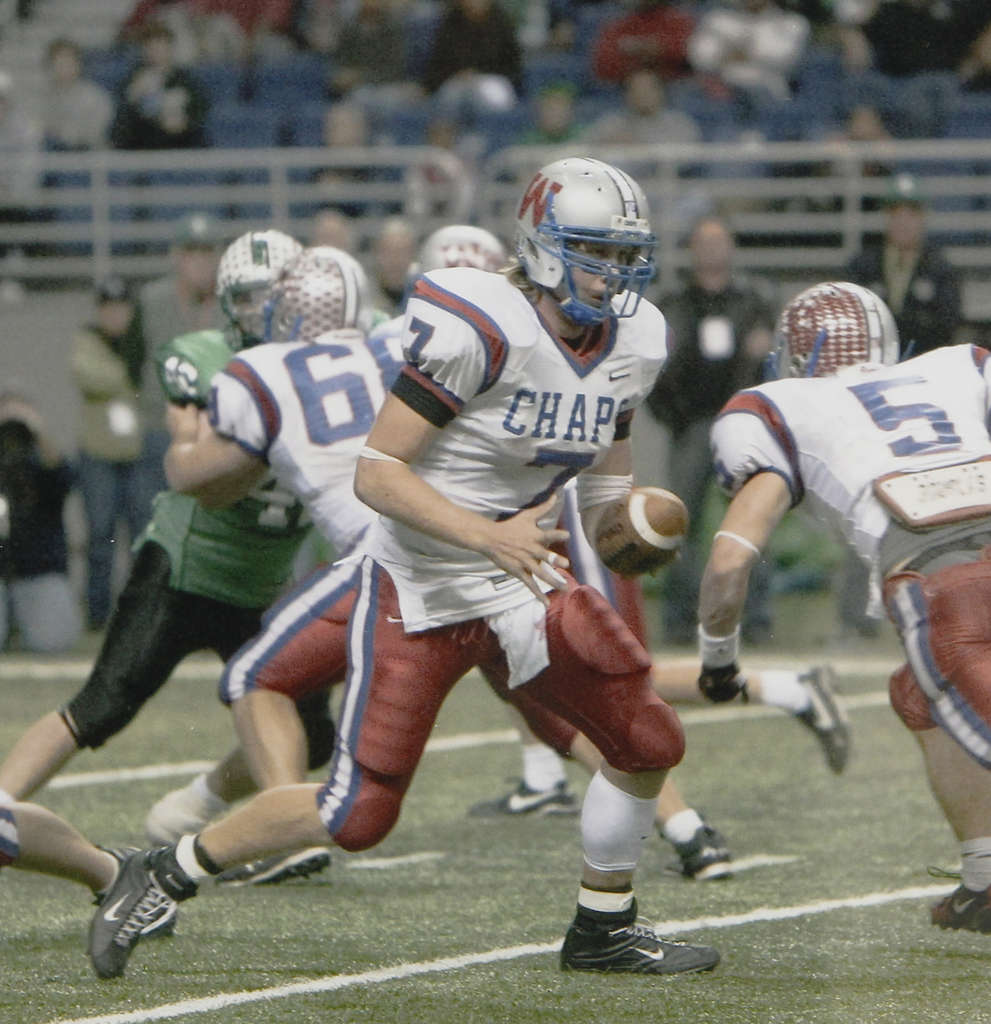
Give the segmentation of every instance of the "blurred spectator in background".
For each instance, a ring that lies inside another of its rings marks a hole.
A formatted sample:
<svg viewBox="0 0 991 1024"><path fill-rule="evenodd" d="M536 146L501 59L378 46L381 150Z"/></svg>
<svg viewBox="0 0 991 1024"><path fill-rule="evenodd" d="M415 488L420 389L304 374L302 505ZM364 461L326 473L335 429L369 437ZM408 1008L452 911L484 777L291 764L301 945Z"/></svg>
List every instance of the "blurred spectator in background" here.
<svg viewBox="0 0 991 1024"><path fill-rule="evenodd" d="M440 111L469 123L478 111L512 109L523 92L523 57L513 21L497 0L448 0L433 38L421 83L426 92L433 96Z"/></svg>
<svg viewBox="0 0 991 1024"><path fill-rule="evenodd" d="M62 510L74 479L73 469L50 437L38 408L22 394L9 390L0 395L0 649L7 645L12 626L18 630L22 649L50 654L71 649L79 639L81 628L79 608L68 577L68 548Z"/></svg>
<svg viewBox="0 0 991 1024"><path fill-rule="evenodd" d="M391 316L397 315L403 307L408 280L408 271L417 253L419 238L411 222L404 217L394 216L383 221L375 240L370 260L369 275L371 290L369 306Z"/></svg>
<svg viewBox="0 0 991 1024"><path fill-rule="evenodd" d="M349 162L341 166L320 167L314 172L313 181L323 186L321 200L351 218L359 218L374 211L376 204L368 199L362 187L376 179L376 169L368 164ZM371 118L363 104L349 100L343 100L326 106L323 124L323 144L333 157L342 156L341 152L373 145Z"/></svg>
<svg viewBox="0 0 991 1024"><path fill-rule="evenodd" d="M222 226L209 213L197 212L182 218L177 226L171 251L172 267L170 272L143 285L138 292L138 324L143 346L144 358L139 395L139 410L144 432L139 468L140 502L146 522L150 518L152 498L166 486L162 459L171 439L165 424L165 401L153 358L156 350L180 334L211 328L222 329L226 322L216 296L216 277L220 254L226 241Z"/></svg>
<svg viewBox="0 0 991 1024"><path fill-rule="evenodd" d="M533 123L522 132L517 140L517 144L547 146L564 145L583 137L583 129L576 118L576 88L569 82L561 81L545 85L532 101Z"/></svg>
<svg viewBox="0 0 991 1024"><path fill-rule="evenodd" d="M736 101L744 117L766 104L787 100L792 94L791 78L798 69L809 40L810 23L803 15L783 9L775 0L726 0L706 8L688 43L689 58L694 71L704 77L711 95Z"/></svg>
<svg viewBox="0 0 991 1024"><path fill-rule="evenodd" d="M46 52L47 83L41 98L42 131L45 147L51 150L65 151L101 149L107 146L114 106L112 96L100 85L83 77L82 53L78 44L68 38L57 38L50 43Z"/></svg>
<svg viewBox="0 0 991 1024"><path fill-rule="evenodd" d="M89 629L103 628L112 608L112 578L117 549L115 540L119 523L126 527L129 541L136 539L151 513L141 474L140 459L144 442L138 404L145 350L136 323L136 308L126 281L114 275L96 285L94 320L78 331L73 342L72 373L81 398L81 425L78 437L79 451L79 480L87 525L87 604Z"/></svg>
<svg viewBox="0 0 991 1024"><path fill-rule="evenodd" d="M126 81L117 108L111 136L115 148L130 150L178 149L203 147L207 144L205 126L209 105L207 97L192 74L177 65L174 52L174 32L161 22L152 22L140 31L141 59Z"/></svg>
<svg viewBox="0 0 991 1024"><path fill-rule="evenodd" d="M911 137L939 137L948 111L962 83L972 88L989 69L984 56L991 47L991 10L986 0L873 0L859 7L855 16L844 20L841 37L846 65L854 73L866 73L861 88L887 95L898 112L902 136Z"/></svg>
<svg viewBox="0 0 991 1024"><path fill-rule="evenodd" d="M587 142L602 145L695 143L701 139L698 123L687 113L667 107L664 82L655 70L642 69L632 72L624 83L624 104L622 108L608 112L593 122L583 135Z"/></svg>
<svg viewBox="0 0 991 1024"><path fill-rule="evenodd" d="M292 37L296 0L167 0L139 0L121 26L120 37L125 42L140 39L141 31L154 22L167 26L172 33L177 63L186 64L201 60L230 60L241 61L256 57L264 59L285 57L294 50Z"/></svg>
<svg viewBox="0 0 991 1024"><path fill-rule="evenodd" d="M331 206L318 210L314 216L311 231L307 242L307 246L331 246L349 253L354 253L355 233L353 219Z"/></svg>
<svg viewBox="0 0 991 1024"><path fill-rule="evenodd" d="M847 269L848 280L867 287L882 297L890 308L898 326L902 359L953 343L954 335L962 320L962 311L959 275L938 247L926 238L926 200L917 178L907 174L896 174L884 198L885 216L884 238L878 243L866 245L852 260Z"/></svg>
<svg viewBox="0 0 991 1024"><path fill-rule="evenodd" d="M646 404L655 418L667 427L676 457L669 460L667 486L681 497L690 513L690 528L681 556L667 569L664 584L663 621L666 641L686 645L695 642L699 587L705 552L699 551L705 528L704 510L714 475L709 444L709 431L719 410L737 390L760 383L763 359L772 349L775 311L765 290L734 272L735 242L729 226L718 216L706 215L696 223L690 235L691 277L681 290L661 296L657 301L668 322L670 354ZM771 636L770 568L762 559L752 576L743 621L743 631L749 643L766 642Z"/></svg>
<svg viewBox="0 0 991 1024"><path fill-rule="evenodd" d="M329 85L331 97L349 96L362 102L376 102L392 105L411 101L420 95L420 87L406 79L404 27L390 0L359 0L356 12L342 24L333 60Z"/></svg>
<svg viewBox="0 0 991 1024"><path fill-rule="evenodd" d="M13 78L7 71L0 69L0 224L24 224L35 218L36 214L28 204L29 192L39 185L39 164L42 146L40 125L26 112L22 99L17 92ZM24 289L17 277L16 259L24 253L0 240L0 258L7 258L0 272L0 302L13 304L24 300Z"/></svg>
<svg viewBox="0 0 991 1024"><path fill-rule="evenodd" d="M695 27L695 16L683 7L665 0L640 0L632 5L632 12L609 20L602 26L593 44L593 69L595 77L604 82L620 83L626 81L634 71L645 69L654 70L665 82L690 74L687 52L688 41Z"/></svg>

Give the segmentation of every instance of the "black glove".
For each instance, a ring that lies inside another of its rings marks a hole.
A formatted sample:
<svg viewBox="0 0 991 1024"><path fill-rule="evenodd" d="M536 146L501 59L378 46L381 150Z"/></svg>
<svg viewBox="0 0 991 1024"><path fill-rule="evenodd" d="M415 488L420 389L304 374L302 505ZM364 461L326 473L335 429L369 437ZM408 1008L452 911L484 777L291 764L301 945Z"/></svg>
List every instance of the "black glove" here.
<svg viewBox="0 0 991 1024"><path fill-rule="evenodd" d="M713 702L719 703L733 700L737 695L742 693L746 701L746 678L742 675L735 661L728 665L716 668L708 668L703 666L698 681L699 688L704 697Z"/></svg>

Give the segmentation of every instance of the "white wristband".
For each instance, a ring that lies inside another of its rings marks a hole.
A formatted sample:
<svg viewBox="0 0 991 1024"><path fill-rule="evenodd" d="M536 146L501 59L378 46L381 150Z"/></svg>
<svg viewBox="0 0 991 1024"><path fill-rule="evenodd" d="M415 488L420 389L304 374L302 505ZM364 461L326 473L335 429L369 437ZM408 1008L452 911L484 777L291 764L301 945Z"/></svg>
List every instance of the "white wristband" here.
<svg viewBox="0 0 991 1024"><path fill-rule="evenodd" d="M709 636L700 623L698 630L699 650L701 663L704 668L721 668L729 665L738 660L740 640L740 628L739 623L730 635L723 637Z"/></svg>

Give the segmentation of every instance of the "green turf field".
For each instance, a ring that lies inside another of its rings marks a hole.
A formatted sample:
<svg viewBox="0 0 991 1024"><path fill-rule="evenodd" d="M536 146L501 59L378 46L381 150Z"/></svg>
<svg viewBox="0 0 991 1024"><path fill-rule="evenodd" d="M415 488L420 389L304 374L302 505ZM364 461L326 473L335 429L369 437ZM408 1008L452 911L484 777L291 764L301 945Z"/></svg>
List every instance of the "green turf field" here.
<svg viewBox="0 0 991 1024"><path fill-rule="evenodd" d="M713 974L672 979L561 974L555 953L573 912L580 858L576 819L487 821L465 817L467 806L514 783L520 762L501 708L474 677L464 681L448 702L396 829L379 848L360 855L338 854L325 874L275 887L224 891L206 884L199 898L183 906L176 936L140 945L123 980L100 983L92 973L83 949L91 908L87 891L13 869L0 874L0 1020L5 1024L171 1020L204 1024L467 1024L680 1022L699 1024L929 1024L933 1021L991 1022L988 994L991 937L941 932L928 924L928 904L954 883L929 877L927 865L955 866L956 846L929 796L913 741L887 707L884 690L896 648L884 642L869 648L835 649L855 733L852 763L841 778L829 773L810 734L779 713L735 707L685 710L689 752L679 773L685 795L724 833L745 869L728 881L694 884L666 872L673 851L655 836L649 842L637 884L641 909L667 932L718 946L724 959ZM188 665L125 733L100 752L79 755L62 779L37 797L103 844L138 841L149 804L190 773L134 780L123 770L201 760L223 751L231 736L228 719L214 699L213 661ZM11 656L0 662L0 749L6 750L25 726L74 690L84 659L59 666ZM452 736L467 740L444 750ZM823 658L818 648L800 657Z"/></svg>

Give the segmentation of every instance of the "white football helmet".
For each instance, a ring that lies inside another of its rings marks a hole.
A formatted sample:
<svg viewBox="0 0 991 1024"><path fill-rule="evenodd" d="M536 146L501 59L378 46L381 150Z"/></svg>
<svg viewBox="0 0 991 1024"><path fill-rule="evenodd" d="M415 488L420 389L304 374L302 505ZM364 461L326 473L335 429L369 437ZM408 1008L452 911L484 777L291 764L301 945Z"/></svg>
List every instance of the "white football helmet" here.
<svg viewBox="0 0 991 1024"><path fill-rule="evenodd" d="M784 307L776 327L776 369L778 377L823 377L832 375L845 367L863 363L894 364L899 358L899 340L897 327L889 308L879 296L864 287L846 282L828 282L813 286L801 292Z"/></svg>
<svg viewBox="0 0 991 1024"><path fill-rule="evenodd" d="M426 239L421 248L417 269L422 272L451 267L471 267L488 271L498 271L506 261L506 249L497 237L485 229L470 225L456 224L443 227L435 231Z"/></svg>
<svg viewBox="0 0 991 1024"><path fill-rule="evenodd" d="M262 231L251 231L241 235L227 247L220 260L217 275L217 293L223 310L234 329L241 348L266 340L265 310L270 290L286 265L302 251L302 245L290 236L274 228Z"/></svg>
<svg viewBox="0 0 991 1024"><path fill-rule="evenodd" d="M272 290L270 301L270 331L268 340L285 341L305 340L311 343L327 332L344 328L356 328L366 332L370 325L372 312L368 304L369 287L366 273L357 260L342 250L329 246L316 246L304 249L286 267Z"/></svg>
<svg viewBox="0 0 991 1024"><path fill-rule="evenodd" d="M580 324L598 323L610 316L631 316L635 311L645 287L654 275L653 253L657 241L650 228L648 205L643 190L629 175L613 166L592 158L563 158L540 169L526 188L517 211L517 254L528 279L554 295L567 317ZM583 301L576 291L572 272L577 269L605 278L606 288L600 302ZM613 298L622 295L621 302L614 304Z"/></svg>

